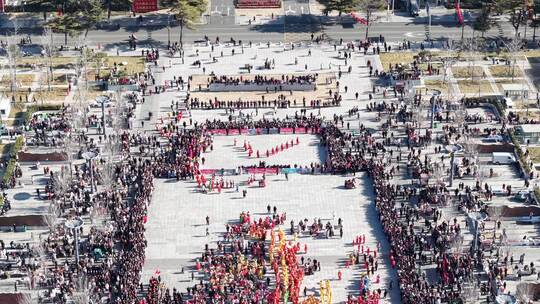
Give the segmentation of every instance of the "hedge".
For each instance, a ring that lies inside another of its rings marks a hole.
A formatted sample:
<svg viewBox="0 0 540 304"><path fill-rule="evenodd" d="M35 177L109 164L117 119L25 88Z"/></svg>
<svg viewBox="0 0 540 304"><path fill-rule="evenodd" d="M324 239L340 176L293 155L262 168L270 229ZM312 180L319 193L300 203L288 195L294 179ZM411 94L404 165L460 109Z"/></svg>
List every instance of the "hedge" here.
<svg viewBox="0 0 540 304"><path fill-rule="evenodd" d="M540 203L540 187L536 186L535 188L534 186L534 190L533 192L536 199L537 203Z"/></svg>
<svg viewBox="0 0 540 304"><path fill-rule="evenodd" d="M514 146L516 154L517 154L520 165L523 171L527 176L524 178L528 179L528 177L531 171L531 169L526 158L524 153L518 141L514 135L512 131L508 131L508 133Z"/></svg>
<svg viewBox="0 0 540 304"><path fill-rule="evenodd" d="M12 146L11 144L10 155L10 159L7 166L6 167L2 180L6 186L10 184L9 183L15 171L17 162L17 154L22 148L24 144L24 140L23 136L18 136L15 142Z"/></svg>
<svg viewBox="0 0 540 304"><path fill-rule="evenodd" d="M62 106L60 105L48 104L45 104L41 105L34 105L28 106L26 111L24 114L24 123L27 125L32 118L34 114L35 113L39 111L56 111L61 110Z"/></svg>

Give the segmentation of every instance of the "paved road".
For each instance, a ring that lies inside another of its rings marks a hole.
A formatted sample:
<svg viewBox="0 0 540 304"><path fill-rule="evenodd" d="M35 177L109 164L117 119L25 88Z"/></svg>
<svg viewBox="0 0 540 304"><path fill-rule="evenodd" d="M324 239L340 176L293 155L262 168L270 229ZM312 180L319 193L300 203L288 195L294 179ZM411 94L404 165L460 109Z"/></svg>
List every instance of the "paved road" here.
<svg viewBox="0 0 540 304"><path fill-rule="evenodd" d="M318 17L303 15L288 15L284 21L271 24L249 26L225 24L229 22L211 22L210 24L202 25L195 30L184 30L185 43L192 43L197 40L201 40L206 35L213 39L217 36L223 41L233 37L238 40L258 42L275 41L289 41L292 33L298 33L309 32L311 28L317 28L319 33L325 33L330 38L337 40L341 38L347 41L363 39L365 34L365 26L357 24L347 26L343 25L326 25L320 26L313 21ZM166 27L147 27L135 27L111 31L105 30L94 30L89 32L88 37L90 44L99 44L103 46L113 48L126 45L126 40L131 33L135 34L139 40L147 40L155 45L167 45L168 32ZM405 39L413 41L421 41L426 39L427 25L422 23L399 23L390 22L373 24L370 29L370 36L376 36L383 35L387 41L401 41ZM452 24L434 24L431 28L432 39L444 38L461 39L461 29ZM489 31L485 36L498 36L502 34L509 36L513 35L513 30L509 24L505 22ZM179 27L171 27L170 33L172 41L178 40ZM56 44L62 44L64 40L62 34L57 34L54 39ZM465 37L472 37L472 29L469 27L465 28ZM299 40L306 40L311 35L299 35ZM306 24L304 20L312 20L311 24ZM40 41L36 36L35 41ZM235 18L231 16L227 18Z"/></svg>

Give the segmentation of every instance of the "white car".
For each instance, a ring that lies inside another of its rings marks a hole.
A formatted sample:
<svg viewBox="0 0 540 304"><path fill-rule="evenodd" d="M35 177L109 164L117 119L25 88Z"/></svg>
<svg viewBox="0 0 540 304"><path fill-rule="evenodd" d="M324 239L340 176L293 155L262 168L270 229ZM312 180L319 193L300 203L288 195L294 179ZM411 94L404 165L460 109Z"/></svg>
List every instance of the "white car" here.
<svg viewBox="0 0 540 304"><path fill-rule="evenodd" d="M494 143L503 142L504 140L503 136L499 135L489 135L489 136L482 139L483 142L490 142Z"/></svg>
<svg viewBox="0 0 540 304"><path fill-rule="evenodd" d="M102 107L102 103L103 104L105 108L111 107L113 104L111 100L108 96L103 95L101 96L96 97L95 102L90 105L91 107L98 108Z"/></svg>

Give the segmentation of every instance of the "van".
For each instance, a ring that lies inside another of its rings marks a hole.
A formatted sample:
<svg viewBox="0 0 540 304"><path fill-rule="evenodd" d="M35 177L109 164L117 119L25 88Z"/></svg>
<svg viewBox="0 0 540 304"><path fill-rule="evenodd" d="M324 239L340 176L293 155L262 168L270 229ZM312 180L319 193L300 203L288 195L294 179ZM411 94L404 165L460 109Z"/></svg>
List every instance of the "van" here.
<svg viewBox="0 0 540 304"><path fill-rule="evenodd" d="M501 164L512 164L516 162L516 159L513 153L505 152L493 152L492 155L492 161L493 163L498 165Z"/></svg>

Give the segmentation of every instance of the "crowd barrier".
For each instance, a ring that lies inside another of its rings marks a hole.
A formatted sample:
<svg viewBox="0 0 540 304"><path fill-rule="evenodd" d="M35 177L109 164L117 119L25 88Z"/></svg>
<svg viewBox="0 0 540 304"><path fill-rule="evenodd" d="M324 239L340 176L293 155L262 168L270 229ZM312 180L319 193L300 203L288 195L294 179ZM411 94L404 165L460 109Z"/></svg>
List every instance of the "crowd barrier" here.
<svg viewBox="0 0 540 304"><path fill-rule="evenodd" d="M272 174L277 175L278 173L279 168L247 168L246 171L250 174Z"/></svg>
<svg viewBox="0 0 540 304"><path fill-rule="evenodd" d="M281 1L279 0L236 0L235 4L237 8L277 8L281 7Z"/></svg>
<svg viewBox="0 0 540 304"><path fill-rule="evenodd" d="M243 168L242 173L254 174L258 174L277 175L278 173L285 174L310 174L314 173L319 174L321 173L321 168L317 168L312 172L311 168L286 168L270 167L268 168ZM238 171L235 169L199 169L200 173L204 175L209 175L228 176L237 175Z"/></svg>
<svg viewBox="0 0 540 304"><path fill-rule="evenodd" d="M314 91L316 87L314 83L305 83L283 84L233 84L215 83L211 83L208 87L208 91L213 92L235 92L258 91L276 91L274 90L283 91Z"/></svg>
<svg viewBox="0 0 540 304"><path fill-rule="evenodd" d="M247 135L256 135L279 134L318 134L320 128L312 128L298 127L296 128L257 128L249 129L245 128L241 129L212 129L206 131L213 135L224 136Z"/></svg>

